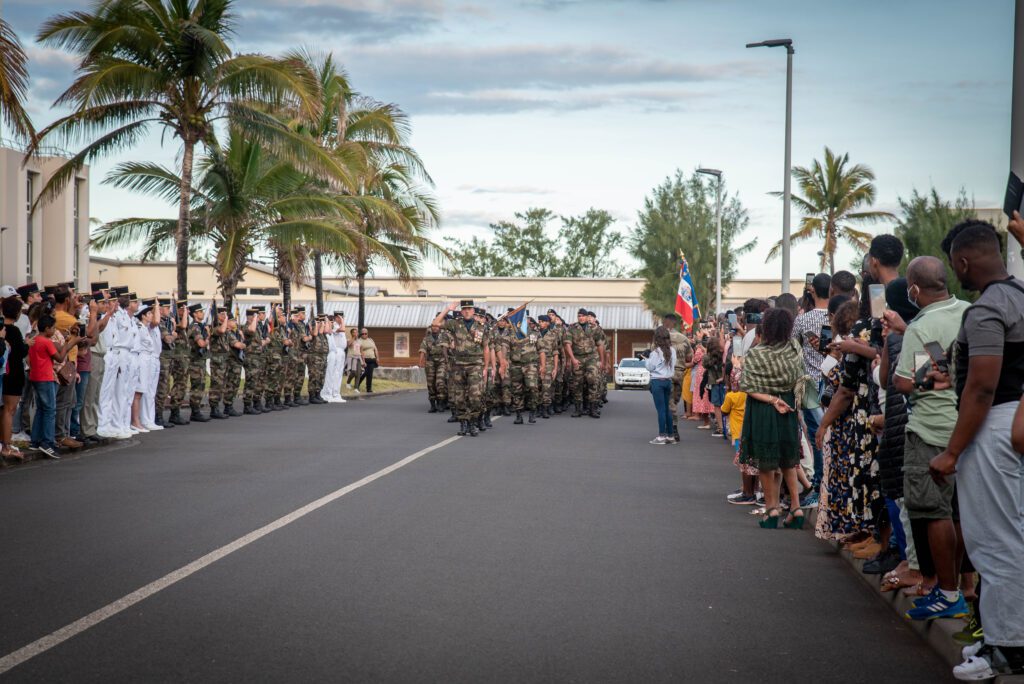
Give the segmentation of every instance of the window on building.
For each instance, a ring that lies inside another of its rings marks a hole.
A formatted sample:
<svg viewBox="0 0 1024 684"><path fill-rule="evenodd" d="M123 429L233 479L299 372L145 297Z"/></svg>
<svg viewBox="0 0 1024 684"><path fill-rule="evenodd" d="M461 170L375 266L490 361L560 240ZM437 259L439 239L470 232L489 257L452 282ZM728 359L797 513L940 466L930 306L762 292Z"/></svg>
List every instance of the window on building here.
<svg viewBox="0 0 1024 684"><path fill-rule="evenodd" d="M247 294L255 296L280 296L280 288L276 287L265 287L263 288L257 287L247 288Z"/></svg>
<svg viewBox="0 0 1024 684"><path fill-rule="evenodd" d="M26 173L26 260L25 264L26 268L25 274L27 283L33 280L34 238L34 227L32 211L32 207L36 194L38 174L33 172Z"/></svg>

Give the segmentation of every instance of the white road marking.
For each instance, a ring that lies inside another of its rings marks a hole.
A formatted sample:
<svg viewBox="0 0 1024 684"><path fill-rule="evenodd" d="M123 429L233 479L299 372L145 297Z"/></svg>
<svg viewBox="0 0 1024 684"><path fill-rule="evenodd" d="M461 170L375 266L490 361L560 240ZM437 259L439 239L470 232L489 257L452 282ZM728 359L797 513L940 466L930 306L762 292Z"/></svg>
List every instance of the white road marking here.
<svg viewBox="0 0 1024 684"><path fill-rule="evenodd" d="M67 625L5 656L0 659L0 675L45 652L155 594L177 583L202 569L334 501L391 473L438 449L442 448L460 439L459 435L453 436L412 454L372 474L322 497L205 555L182 567Z"/></svg>

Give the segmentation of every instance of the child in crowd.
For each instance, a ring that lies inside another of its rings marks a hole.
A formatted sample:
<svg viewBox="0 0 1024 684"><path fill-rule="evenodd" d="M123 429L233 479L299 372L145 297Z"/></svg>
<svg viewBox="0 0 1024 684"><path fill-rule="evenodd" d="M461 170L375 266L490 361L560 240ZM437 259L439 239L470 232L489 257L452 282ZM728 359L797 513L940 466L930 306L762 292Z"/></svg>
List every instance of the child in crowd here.
<svg viewBox="0 0 1024 684"><path fill-rule="evenodd" d="M758 473L756 469L739 463L740 442L747 399L747 394L739 389L739 381L740 373L739 369L735 369L726 379L727 390L721 408L722 415L728 416L728 430L734 446L735 453L733 462L741 472L741 489L727 496L729 503L739 505L756 505L756 495L755 491Z"/></svg>
<svg viewBox="0 0 1024 684"><path fill-rule="evenodd" d="M37 411L32 423L31 446L40 450L43 454L52 459L57 459L55 437L56 399L57 384L53 364L63 362L69 350L77 345L81 338L72 334L57 347L52 340L56 332L56 319L47 313L38 318L38 335L30 341L29 358L29 379L35 392Z"/></svg>

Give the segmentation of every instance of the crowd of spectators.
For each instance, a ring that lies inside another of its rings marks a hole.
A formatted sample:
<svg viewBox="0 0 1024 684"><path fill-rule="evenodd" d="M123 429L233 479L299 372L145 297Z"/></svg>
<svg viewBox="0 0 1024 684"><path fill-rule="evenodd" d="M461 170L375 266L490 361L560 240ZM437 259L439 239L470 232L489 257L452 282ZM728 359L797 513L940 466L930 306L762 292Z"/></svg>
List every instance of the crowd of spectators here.
<svg viewBox="0 0 1024 684"><path fill-rule="evenodd" d="M667 355L661 348L670 333L674 363L673 398L680 402L665 443L678 442L680 424L689 420L732 443L741 486L727 496L728 503L750 506L761 528L800 528L815 510L815 535L842 545L864 561L863 572L879 576L882 591L902 591L914 600L905 617L910 620L966 618L955 639L963 644L963 663L953 670L959 680L977 680L1007 673L1024 674L1024 456L1024 284L1007 274L999 235L990 223L969 219L950 230L941 247L945 259L925 255L905 262L903 243L892 234L875 237L858 273L808 274L802 300L787 294L765 300L751 299L739 308L680 333L675 315L664 317L648 367L658 369L659 432L667 431L661 407ZM950 294L947 264L965 290L977 297L973 304ZM1024 243L1024 223L1016 213L1008 229Z"/></svg>

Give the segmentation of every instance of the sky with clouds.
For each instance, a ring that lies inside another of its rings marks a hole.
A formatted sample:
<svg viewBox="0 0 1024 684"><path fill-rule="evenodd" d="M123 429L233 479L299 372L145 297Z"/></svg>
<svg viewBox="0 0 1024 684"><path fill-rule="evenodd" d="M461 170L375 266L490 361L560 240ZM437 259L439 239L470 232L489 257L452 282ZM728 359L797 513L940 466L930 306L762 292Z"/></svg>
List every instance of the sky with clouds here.
<svg viewBox="0 0 1024 684"><path fill-rule="evenodd" d="M679 167L688 172L703 164L724 170L728 191L737 193L750 212L749 236L768 246L781 235L782 203L768 194L782 187L785 57L782 49L744 49L746 42L786 36L795 40L793 164L806 165L827 146L873 168L877 175L878 209L898 211L897 199L933 186L950 199L963 187L979 208L1000 206L1008 165L1013 6L1012 0L982 0L822 2L818 0L261 0L236 0L236 49L278 54L297 46L335 53L359 92L402 106L412 117L414 142L434 179L444 218L439 237L485 234L487 224L536 205L570 216L594 207L610 210L624 232L633 226L646 194ZM2 12L26 43L33 76L30 105L37 127L54 119L50 104L71 78L74 63L67 55L32 43L40 22L53 14L85 6L85 0L3 0ZM94 165L91 213L103 221L130 215L175 215L174 208L101 185L99 179L119 160L146 158L173 164L178 146L155 133L142 147ZM742 258L739 277L777 277L781 266L761 249ZM799 276L816 262L817 244L794 248L793 273Z"/></svg>

